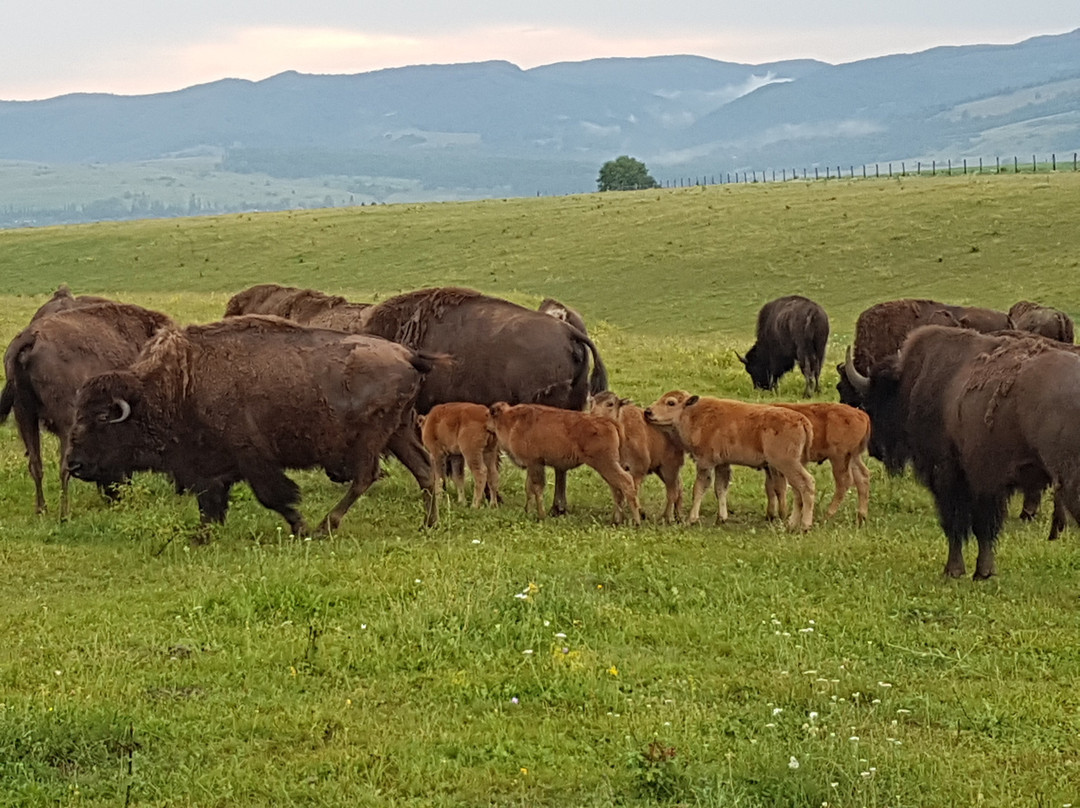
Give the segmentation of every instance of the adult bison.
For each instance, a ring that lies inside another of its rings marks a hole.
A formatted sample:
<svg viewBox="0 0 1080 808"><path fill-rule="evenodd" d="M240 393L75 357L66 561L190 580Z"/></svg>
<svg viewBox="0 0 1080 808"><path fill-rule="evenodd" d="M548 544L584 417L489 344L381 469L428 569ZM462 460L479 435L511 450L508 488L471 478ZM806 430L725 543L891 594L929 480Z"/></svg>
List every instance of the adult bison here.
<svg viewBox="0 0 1080 808"><path fill-rule="evenodd" d="M974 579L985 579L995 573L994 547L1004 519L1007 497L1016 488L1027 490L1053 484L1056 488L1054 531L1059 530L1066 510L1075 517L1080 513L1080 429L1080 355L1039 337L1013 334L987 335L964 329L930 326L912 331L898 355L875 365L868 378L857 376L876 439L894 468L910 460L920 481L930 489L950 548L945 574L956 577L964 574L963 545L972 532L980 545Z"/></svg>
<svg viewBox="0 0 1080 808"><path fill-rule="evenodd" d="M373 337L303 327L276 317L248 315L213 324L163 329L146 347L131 368L90 378L79 392L75 424L71 432L68 468L73 476L96 481L143 469L171 474L177 485L196 494L203 524L225 519L231 485L247 480L259 502L283 516L296 536L309 531L296 506L300 491L284 469L322 467L333 480L350 483L349 490L320 523L319 532L334 531L352 504L376 479L380 454L389 450L411 470L424 491L430 525L437 515L429 461L416 433L413 408L424 379L440 359Z"/></svg>
<svg viewBox="0 0 1080 808"><path fill-rule="evenodd" d="M281 286L272 282L253 286L233 296L227 303L225 317L247 314L266 314L279 316L307 326L331 329L355 333L363 333L363 317L370 304L350 302L342 296L330 295L315 290Z"/></svg>
<svg viewBox="0 0 1080 808"><path fill-rule="evenodd" d="M755 389L774 390L782 376L798 364L805 380L804 396L808 397L819 389L819 380L824 361L829 332L829 320L823 308L812 300L799 295L790 295L773 300L763 305L758 314L756 330L756 341L744 357L736 353L751 378Z"/></svg>
<svg viewBox="0 0 1080 808"><path fill-rule="evenodd" d="M1074 323L1064 312L1029 301L1019 301L1010 308L1008 314L1014 329L1028 331L1058 341L1070 344L1074 342Z"/></svg>
<svg viewBox="0 0 1080 808"><path fill-rule="evenodd" d="M859 392L850 380L853 370L862 375L867 375L876 364L893 356L899 351L907 335L915 328L925 325L938 325L967 328L980 332L987 332L1008 329L1012 326L1008 314L992 309L951 305L928 299L900 299L876 304L862 312L857 319L855 331L854 350L849 360L838 365L839 380L837 387L841 402L852 406L861 407L863 403ZM872 436L870 448L871 456L882 459Z"/></svg>
<svg viewBox="0 0 1080 808"><path fill-rule="evenodd" d="M41 316L42 307L28 326L13 339L4 356L6 383L0 398L0 422L12 412L27 455L29 471L34 482L37 513L47 510L42 485L42 467L40 437L41 425L58 436L60 445L61 518L69 515L68 487L69 477L65 464L69 432L74 422L76 392L86 380L100 373L128 366L135 360L144 344L160 329L172 322L166 315L133 305L109 302L90 303L83 300L70 307L59 306ZM97 482L107 491L123 479L123 474L99 478ZM65 298L59 293L46 306Z"/></svg>
<svg viewBox="0 0 1080 808"><path fill-rule="evenodd" d="M406 293L372 306L365 315L365 331L416 349L450 355L450 365L433 368L416 403L419 412L424 413L437 404L453 401L466 401L488 405L504 400L507 404L533 403L575 410L584 409L589 394L603 391L607 386L606 370L595 344L578 329L551 316L473 290L441 286ZM553 514L564 513L566 508L565 471L556 470Z"/></svg>

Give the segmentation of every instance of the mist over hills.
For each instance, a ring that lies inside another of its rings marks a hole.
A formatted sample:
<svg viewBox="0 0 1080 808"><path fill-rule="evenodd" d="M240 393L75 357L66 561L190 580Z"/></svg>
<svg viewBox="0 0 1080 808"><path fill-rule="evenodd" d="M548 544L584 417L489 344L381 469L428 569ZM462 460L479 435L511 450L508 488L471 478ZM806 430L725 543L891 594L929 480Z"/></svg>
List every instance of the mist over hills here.
<svg viewBox="0 0 1080 808"><path fill-rule="evenodd" d="M41 101L0 103L0 223L5 224L373 202L592 192L600 164L623 153L642 159L659 181L740 171L915 160L950 160L1057 154L1070 157L1080 146L1080 29L1067 34L1034 38L1014 45L947 47L835 65L804 59L746 66L694 56L601 59L521 69L507 62L417 66L350 75L306 75L289 71L258 82L227 79L174 92L140 96L74 94Z"/></svg>

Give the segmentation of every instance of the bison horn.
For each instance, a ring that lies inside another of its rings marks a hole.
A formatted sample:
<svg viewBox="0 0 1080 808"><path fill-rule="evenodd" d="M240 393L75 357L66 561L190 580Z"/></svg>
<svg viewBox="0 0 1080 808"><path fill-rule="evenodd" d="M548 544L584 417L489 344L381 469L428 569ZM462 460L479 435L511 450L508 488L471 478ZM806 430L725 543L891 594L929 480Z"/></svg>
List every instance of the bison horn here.
<svg viewBox="0 0 1080 808"><path fill-rule="evenodd" d="M737 351L733 351L735 354L738 360L745 366L747 362L746 358L738 353Z"/></svg>
<svg viewBox="0 0 1080 808"><path fill-rule="evenodd" d="M851 346L847 346L844 368L845 375L848 381L856 390L861 395L865 395L869 387L869 379L858 371L854 365Z"/></svg>
<svg viewBox="0 0 1080 808"><path fill-rule="evenodd" d="M119 407L120 415L116 418L110 420L110 423L120 423L126 420L130 416L131 412L130 404L123 399L117 399L114 403Z"/></svg>

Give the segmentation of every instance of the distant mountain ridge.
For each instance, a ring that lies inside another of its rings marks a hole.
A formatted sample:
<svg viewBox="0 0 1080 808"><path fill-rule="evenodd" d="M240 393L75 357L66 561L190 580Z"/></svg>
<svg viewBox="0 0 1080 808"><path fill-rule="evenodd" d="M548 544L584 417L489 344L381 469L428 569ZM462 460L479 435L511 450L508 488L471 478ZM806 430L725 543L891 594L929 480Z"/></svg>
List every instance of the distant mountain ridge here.
<svg viewBox="0 0 1080 808"><path fill-rule="evenodd" d="M33 102L0 102L0 160L48 164L126 164L189 155L221 155L220 171L277 178L334 177L333 190L349 188L379 202L376 177L397 193L407 185L414 199L593 191L598 166L621 153L643 159L655 177L706 175L753 169L991 156L995 154L1070 153L1080 147L1080 29L1067 34L1039 37L1013 45L946 47L837 65L804 59L747 66L693 56L603 59L555 64L524 70L507 62L413 66L352 75L307 75L289 71L261 81L227 79L168 93L139 96L76 94ZM22 204L0 191L0 206Z"/></svg>

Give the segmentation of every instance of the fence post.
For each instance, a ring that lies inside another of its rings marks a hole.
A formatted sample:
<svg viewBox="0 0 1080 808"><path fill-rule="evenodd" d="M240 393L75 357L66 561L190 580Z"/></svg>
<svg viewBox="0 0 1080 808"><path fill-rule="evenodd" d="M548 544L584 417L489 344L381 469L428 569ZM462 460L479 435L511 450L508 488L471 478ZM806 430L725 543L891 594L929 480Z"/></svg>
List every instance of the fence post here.
<svg viewBox="0 0 1080 808"><path fill-rule="evenodd" d="M815 180L819 180L819 170L817 166L815 166L814 171Z"/></svg>
<svg viewBox="0 0 1080 808"><path fill-rule="evenodd" d="M965 157L963 160L963 172L966 177L967 174L967 160Z"/></svg>
<svg viewBox="0 0 1080 808"><path fill-rule="evenodd" d="M1051 156L1052 160L1052 171L1056 171L1056 154L1052 154Z"/></svg>
<svg viewBox="0 0 1080 808"><path fill-rule="evenodd" d="M1033 173L1037 173L1036 162L1036 155L1033 154L1032 160L1033 172Z"/></svg>
<svg viewBox="0 0 1080 808"><path fill-rule="evenodd" d="M901 177L902 176L906 175L906 161L902 161L901 173Z"/></svg>
<svg viewBox="0 0 1080 808"><path fill-rule="evenodd" d="M1014 174L1019 172L1018 171L1018 157L1014 155Z"/></svg>

